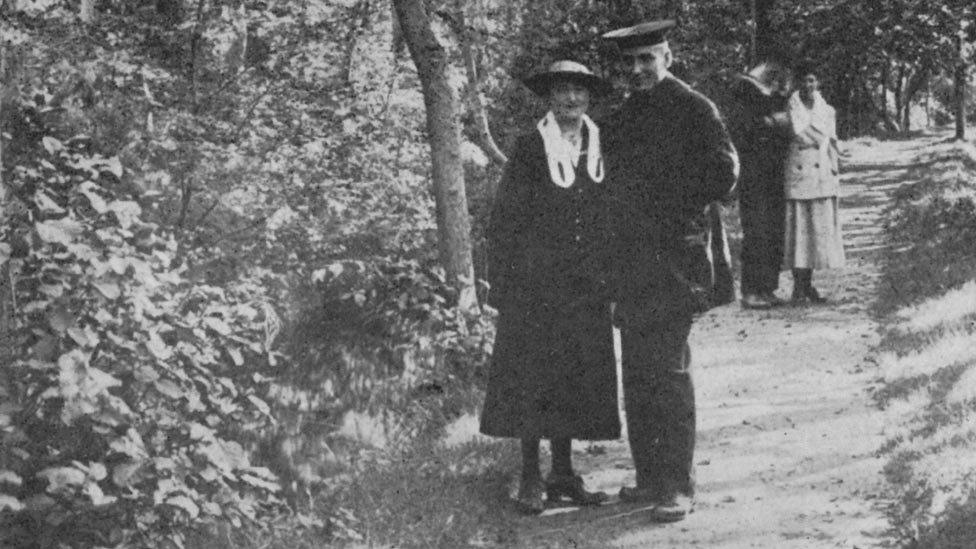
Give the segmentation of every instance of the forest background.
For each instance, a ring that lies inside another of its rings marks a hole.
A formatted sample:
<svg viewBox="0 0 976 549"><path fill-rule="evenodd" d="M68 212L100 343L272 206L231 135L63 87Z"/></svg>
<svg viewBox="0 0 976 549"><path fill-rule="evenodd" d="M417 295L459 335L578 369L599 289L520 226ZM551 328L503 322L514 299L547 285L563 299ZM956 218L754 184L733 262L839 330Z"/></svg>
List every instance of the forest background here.
<svg viewBox="0 0 976 549"><path fill-rule="evenodd" d="M459 546L497 519L490 507L469 497L473 482L501 483L512 466L510 447L484 442L449 448L439 446L457 418L476 407L493 338L494 311L478 305L484 294L484 225L507 147L542 114L542 105L517 80L556 58L573 57L614 79L614 52L597 38L605 30L650 18L675 17L676 73L722 103L726 79L764 57L811 58L823 68L825 96L838 109L841 137L905 133L916 128L955 123L956 138L964 140L967 114L972 112L974 9L969 1L844 1L549 0L527 3L500 1L3 0L0 4L0 123L0 272L0 545L16 547L164 547L191 543L294 547L356 540L415 540L417 545ZM614 106L615 96L594 106L597 117ZM418 501L456 511L413 510Z"/></svg>

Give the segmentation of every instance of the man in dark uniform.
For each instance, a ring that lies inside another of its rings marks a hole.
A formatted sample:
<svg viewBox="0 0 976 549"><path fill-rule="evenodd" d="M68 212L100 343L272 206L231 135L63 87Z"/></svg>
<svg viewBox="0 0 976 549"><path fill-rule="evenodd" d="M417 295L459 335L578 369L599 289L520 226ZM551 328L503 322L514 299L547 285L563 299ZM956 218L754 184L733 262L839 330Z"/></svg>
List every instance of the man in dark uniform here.
<svg viewBox="0 0 976 549"><path fill-rule="evenodd" d="M786 113L788 71L772 60L758 65L747 73L734 78L731 89L731 101L727 110L730 130L741 161L741 173L737 189L743 235L741 262L742 305L746 308L763 309L782 304L782 300L775 295L783 260L785 207L784 182L784 165L791 137L789 119Z"/></svg>
<svg viewBox="0 0 976 549"><path fill-rule="evenodd" d="M617 43L632 93L621 107L605 122L605 155L614 222L615 319L621 330L625 408L629 441L636 471L636 486L621 488L621 500L653 504L653 519L661 521L681 520L691 511L693 491L693 456L695 441L695 400L690 368L688 339L694 314L702 309L686 273L698 262L707 262L707 238L695 228L707 203L727 197L738 176L738 159L727 130L714 104L668 72L673 59L664 33L676 24L668 20L650 22L604 34L604 38Z"/></svg>

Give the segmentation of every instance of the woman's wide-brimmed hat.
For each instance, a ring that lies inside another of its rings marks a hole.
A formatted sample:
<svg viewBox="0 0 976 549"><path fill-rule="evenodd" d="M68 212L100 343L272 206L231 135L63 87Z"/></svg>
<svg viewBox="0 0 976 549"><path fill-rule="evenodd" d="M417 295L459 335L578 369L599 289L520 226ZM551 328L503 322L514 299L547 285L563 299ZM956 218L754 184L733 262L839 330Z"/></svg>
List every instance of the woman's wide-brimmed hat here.
<svg viewBox="0 0 976 549"><path fill-rule="evenodd" d="M613 89L611 84L593 73L589 68L578 62L567 60L559 60L551 64L546 71L531 76L522 81L528 88L538 95L543 97L547 96L554 82L559 81L567 81L577 83L587 88L593 95L604 95L610 93Z"/></svg>

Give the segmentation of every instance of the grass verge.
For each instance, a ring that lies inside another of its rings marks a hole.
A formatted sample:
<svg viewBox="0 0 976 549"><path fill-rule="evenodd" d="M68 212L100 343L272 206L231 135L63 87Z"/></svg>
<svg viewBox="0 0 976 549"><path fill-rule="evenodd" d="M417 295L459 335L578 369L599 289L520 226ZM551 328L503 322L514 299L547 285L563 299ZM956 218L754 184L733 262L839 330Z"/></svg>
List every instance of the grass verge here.
<svg viewBox="0 0 976 549"><path fill-rule="evenodd" d="M966 144L939 144L924 152L910 184L898 190L892 208L887 212L885 228L890 247L884 265L877 311L883 320L884 332L879 348L879 363L885 378L874 399L886 410L891 431L883 450L888 457L885 469L890 505L887 512L897 542L905 548L956 549L976 547L976 476L972 456L976 454L976 319L976 148Z"/></svg>

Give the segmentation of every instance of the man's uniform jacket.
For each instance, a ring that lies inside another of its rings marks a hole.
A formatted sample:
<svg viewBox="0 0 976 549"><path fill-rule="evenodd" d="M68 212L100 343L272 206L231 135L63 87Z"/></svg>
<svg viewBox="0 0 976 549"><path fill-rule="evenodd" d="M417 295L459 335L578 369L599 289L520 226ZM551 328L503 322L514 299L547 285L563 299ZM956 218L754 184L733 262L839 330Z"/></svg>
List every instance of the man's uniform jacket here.
<svg viewBox="0 0 976 549"><path fill-rule="evenodd" d="M601 124L604 129L604 150L611 201L610 207L615 245L613 251L613 287L618 307L651 322L692 314L700 309L688 281L707 280L711 270L703 211L709 203L726 197L735 185L738 174L738 158L725 125L713 102L670 75L649 91L633 93L618 110Z"/></svg>

